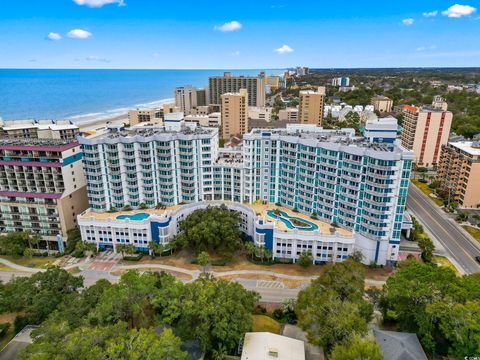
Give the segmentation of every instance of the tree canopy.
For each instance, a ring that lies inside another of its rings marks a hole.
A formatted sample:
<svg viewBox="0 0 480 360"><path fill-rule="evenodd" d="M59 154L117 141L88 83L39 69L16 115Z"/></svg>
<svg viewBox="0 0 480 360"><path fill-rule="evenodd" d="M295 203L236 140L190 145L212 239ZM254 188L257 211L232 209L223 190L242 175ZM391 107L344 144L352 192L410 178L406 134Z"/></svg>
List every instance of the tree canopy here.
<svg viewBox="0 0 480 360"><path fill-rule="evenodd" d="M192 213L184 220L179 225L180 232L175 239L175 244L183 248L189 248L198 253L205 251L210 251L217 252L224 255L231 256L234 252L242 247L240 227L241 218L239 213L235 211L231 211L224 205L218 207L210 206L205 209L196 210Z"/></svg>
<svg viewBox="0 0 480 360"><path fill-rule="evenodd" d="M480 355L480 321L480 274L459 277L449 268L422 263L411 259L394 275L387 280L380 303L383 312L386 319L396 322L402 331L414 332L418 335L423 346L430 353L448 354L458 357Z"/></svg>
<svg viewBox="0 0 480 360"><path fill-rule="evenodd" d="M364 335L367 331L367 324L371 319L374 307L363 298L365 273L361 265L353 259L349 259L343 262L328 264L323 274L312 282L309 287L299 292L296 310L299 325L307 332L309 340L313 343L322 346L327 352L331 351L336 344L348 342L355 334Z"/></svg>

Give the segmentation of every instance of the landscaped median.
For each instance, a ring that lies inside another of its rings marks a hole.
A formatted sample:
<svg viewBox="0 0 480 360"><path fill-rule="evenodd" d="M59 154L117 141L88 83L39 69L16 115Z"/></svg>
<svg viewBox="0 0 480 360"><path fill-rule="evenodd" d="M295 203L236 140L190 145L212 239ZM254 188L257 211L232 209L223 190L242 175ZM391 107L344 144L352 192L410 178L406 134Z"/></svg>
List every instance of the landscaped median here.
<svg viewBox="0 0 480 360"><path fill-rule="evenodd" d="M430 188L428 184L423 182L418 179L412 179L411 182L433 201L439 206L442 207L444 204L442 200L435 195L433 190Z"/></svg>
<svg viewBox="0 0 480 360"><path fill-rule="evenodd" d="M480 230L479 228L467 225L462 225L463 228L474 238L478 241L480 242Z"/></svg>

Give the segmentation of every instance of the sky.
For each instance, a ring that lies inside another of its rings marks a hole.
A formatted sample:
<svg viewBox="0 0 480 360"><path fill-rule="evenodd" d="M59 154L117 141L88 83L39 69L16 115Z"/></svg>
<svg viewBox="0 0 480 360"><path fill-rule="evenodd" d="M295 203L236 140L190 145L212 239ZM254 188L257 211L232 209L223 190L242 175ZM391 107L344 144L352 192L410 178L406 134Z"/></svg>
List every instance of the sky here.
<svg viewBox="0 0 480 360"><path fill-rule="evenodd" d="M0 68L90 68L139 69L219 69L282 68L296 66L308 66L313 68L384 67L449 67L480 66L480 1L406 0L356 1L332 0L273 1L256 0L228 1L194 0L167 1L161 0L0 0Z"/></svg>

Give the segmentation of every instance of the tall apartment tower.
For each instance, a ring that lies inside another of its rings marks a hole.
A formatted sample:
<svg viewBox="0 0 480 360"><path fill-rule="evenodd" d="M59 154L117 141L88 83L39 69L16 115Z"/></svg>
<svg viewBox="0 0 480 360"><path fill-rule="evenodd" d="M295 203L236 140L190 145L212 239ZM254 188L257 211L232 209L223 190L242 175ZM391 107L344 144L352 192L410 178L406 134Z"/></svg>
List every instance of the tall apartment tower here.
<svg viewBox="0 0 480 360"><path fill-rule="evenodd" d="M199 106L204 106L208 105L208 94L207 89L203 88L197 88L190 85L185 85L187 86L177 87L175 91L175 106L187 115L193 113L191 112Z"/></svg>
<svg viewBox="0 0 480 360"><path fill-rule="evenodd" d="M239 93L228 93L221 95L221 116L222 138L228 140L232 135L245 134L248 130L248 94L246 89L240 89Z"/></svg>
<svg viewBox="0 0 480 360"><path fill-rule="evenodd" d="M440 101L437 97L432 105L419 108L413 106L403 105L402 112L404 116L402 139L402 145L406 148L414 151L417 165L429 167L438 164L442 145L447 144L453 117L452 113L445 110L447 105L444 101Z"/></svg>
<svg viewBox="0 0 480 360"><path fill-rule="evenodd" d="M79 127L66 120L53 121L51 120L8 120L4 121L0 119L0 138L23 138L46 139L75 139L79 132Z"/></svg>
<svg viewBox="0 0 480 360"><path fill-rule="evenodd" d="M246 89L248 94L248 106L265 107L265 75L263 72L256 76L234 76L229 72L225 72L223 76L217 76L209 77L209 104L219 109L221 102L221 95L228 93L238 93L242 89Z"/></svg>
<svg viewBox="0 0 480 360"><path fill-rule="evenodd" d="M318 87L317 91L308 90L304 91L300 91L299 116L299 122L303 124L313 124L321 126L324 113L324 105L326 90L325 92L325 87Z"/></svg>
<svg viewBox="0 0 480 360"><path fill-rule="evenodd" d="M68 230L76 227L76 215L88 208L87 192L82 163L82 155L79 143L75 140L70 139L42 139L32 138L24 139L0 139L0 233L5 233L28 230L42 236L41 248L47 248L61 251L65 243Z"/></svg>
<svg viewBox="0 0 480 360"><path fill-rule="evenodd" d="M461 141L459 142L452 142L442 146L441 156L438 168L437 180L439 181L441 189L450 196L451 201L455 201L463 208L477 208L480 204L480 141Z"/></svg>

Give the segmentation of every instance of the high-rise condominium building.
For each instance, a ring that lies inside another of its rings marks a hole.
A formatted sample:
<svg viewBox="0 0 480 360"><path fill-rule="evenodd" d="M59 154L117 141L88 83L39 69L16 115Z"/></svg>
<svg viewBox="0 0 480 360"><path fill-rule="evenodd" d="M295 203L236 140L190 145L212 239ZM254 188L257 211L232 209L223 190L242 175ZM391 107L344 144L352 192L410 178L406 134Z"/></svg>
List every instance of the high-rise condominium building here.
<svg viewBox="0 0 480 360"><path fill-rule="evenodd" d="M317 91L310 90L300 91L299 116L299 122L303 124L313 124L321 126L323 118L325 97L325 87L318 87Z"/></svg>
<svg viewBox="0 0 480 360"><path fill-rule="evenodd" d="M429 167L438 164L441 148L441 146L447 144L453 117L453 114L449 111L443 110L447 107L445 102L440 102L437 100L433 106L429 106L417 107L405 105L401 108L404 116L402 138L402 145L406 148L415 152L415 161L418 165Z"/></svg>
<svg viewBox="0 0 480 360"><path fill-rule="evenodd" d="M221 95L221 123L222 133L221 135L223 139L230 139L231 135L245 134L248 130L248 95L246 89L240 89L239 93L228 93Z"/></svg>
<svg viewBox="0 0 480 360"><path fill-rule="evenodd" d="M372 98L371 103L376 111L378 111L382 113L385 112L391 112L393 107L393 100L385 96L376 96Z"/></svg>
<svg viewBox="0 0 480 360"><path fill-rule="evenodd" d="M79 127L67 121L35 120L10 120L2 121L0 118L0 138L29 138L38 139L36 138L45 139L75 139L79 132Z"/></svg>
<svg viewBox="0 0 480 360"><path fill-rule="evenodd" d="M244 147L240 150L223 150L218 148L218 129L184 128L178 132L168 131L160 127L146 127L114 131L80 138L85 154L85 169L88 179L89 198L92 210L79 217L84 240L95 242L100 247L111 247L128 240L124 235L131 234L137 248L146 248L149 240L165 244L177 231L177 223L195 209L216 203L226 203L228 207L242 214L241 230L254 239L257 245L268 247L277 258L297 259L302 252L311 250L316 262L344 260L355 248L363 252L365 263L375 262L383 264L397 260L413 153L407 151L397 144L377 144L355 137L354 130L326 130L313 126L298 125L280 129L257 129L244 136ZM161 202L169 207L165 210L143 210L142 220L134 221L121 220L133 214L95 214L114 208L120 209L128 204L137 208L142 202L151 207ZM296 229L288 219L293 216L301 218ZM187 202L184 206L172 206ZM282 212L274 211L277 206Z"/></svg>
<svg viewBox="0 0 480 360"><path fill-rule="evenodd" d="M248 105L250 106L265 107L265 74L261 73L257 76L233 76L231 73L227 72L222 76L217 76L209 77L209 99L210 105L219 108L221 104L221 95L228 93L238 93L242 89L246 89L248 94Z"/></svg>
<svg viewBox="0 0 480 360"><path fill-rule="evenodd" d="M350 78L348 77L340 77L332 79L332 86L347 87L350 85Z"/></svg>
<svg viewBox="0 0 480 360"><path fill-rule="evenodd" d="M190 85L185 85L187 86L177 87L175 91L175 106L187 115L192 114L195 109L200 106L204 106L208 105L208 99L207 90L194 87Z"/></svg>
<svg viewBox="0 0 480 360"><path fill-rule="evenodd" d="M76 215L88 208L86 185L82 164L82 154L79 144L76 140L46 139L0 139L0 233L29 230L42 236L44 241L48 241L50 249L62 249L58 242L66 242L67 230L76 226ZM41 247L46 248L46 243L42 242Z"/></svg>
<svg viewBox="0 0 480 360"><path fill-rule="evenodd" d="M461 208L476 208L480 206L480 141L461 141L459 142L451 142L442 146L440 161L438 165L438 170L437 179L440 183L440 189L445 192L452 202L457 202Z"/></svg>
<svg viewBox="0 0 480 360"><path fill-rule="evenodd" d="M162 122L162 109L158 108L139 108L133 109L128 111L129 125L134 126L140 123L153 122Z"/></svg>

